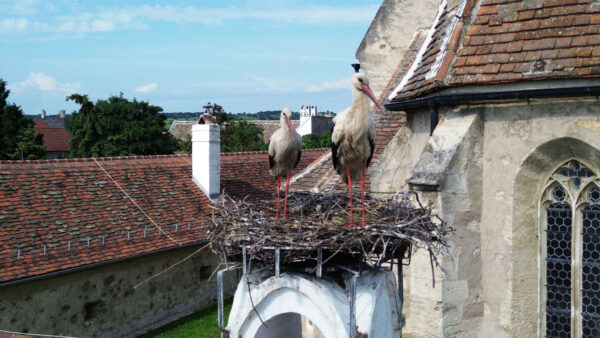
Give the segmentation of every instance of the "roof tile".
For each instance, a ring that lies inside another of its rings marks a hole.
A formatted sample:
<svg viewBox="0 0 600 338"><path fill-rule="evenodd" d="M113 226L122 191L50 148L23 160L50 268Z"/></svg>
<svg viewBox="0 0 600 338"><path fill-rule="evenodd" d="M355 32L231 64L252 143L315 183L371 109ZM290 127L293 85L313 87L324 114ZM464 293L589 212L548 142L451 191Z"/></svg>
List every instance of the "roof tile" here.
<svg viewBox="0 0 600 338"><path fill-rule="evenodd" d="M538 0L530 1L496 0L483 0L472 21L469 14L463 17L457 16L465 28L461 32L461 38L446 47L442 43L445 34L447 34L450 20L456 13L456 5L464 0L448 1L448 5L443 9L429 45L425 46L421 63L415 66L412 77L406 81L406 85L398 91L392 101L400 101L420 96L443 87L466 85L475 83L482 84L504 83L525 80L541 80L582 77L600 77L593 67L598 65L597 59L600 55L600 6L590 0ZM451 49L454 45L458 45L455 58L448 68L447 75L442 78L440 72L426 80L424 74L429 72L434 59L437 54Z"/></svg>

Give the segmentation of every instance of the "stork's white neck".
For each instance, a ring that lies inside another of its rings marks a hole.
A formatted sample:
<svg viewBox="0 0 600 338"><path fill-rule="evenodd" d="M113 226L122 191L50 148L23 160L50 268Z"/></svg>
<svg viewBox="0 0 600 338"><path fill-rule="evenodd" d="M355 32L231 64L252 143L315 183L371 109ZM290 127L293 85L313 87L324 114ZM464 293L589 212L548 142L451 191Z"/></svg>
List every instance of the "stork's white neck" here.
<svg viewBox="0 0 600 338"><path fill-rule="evenodd" d="M290 133L292 131L288 128L290 127L287 125L286 119L284 115L281 115L280 118L280 128L284 130L286 133Z"/></svg>
<svg viewBox="0 0 600 338"><path fill-rule="evenodd" d="M358 89L352 86L353 100L352 105L349 111L349 119L358 119L363 118L368 114L369 106L369 100L368 96Z"/></svg>

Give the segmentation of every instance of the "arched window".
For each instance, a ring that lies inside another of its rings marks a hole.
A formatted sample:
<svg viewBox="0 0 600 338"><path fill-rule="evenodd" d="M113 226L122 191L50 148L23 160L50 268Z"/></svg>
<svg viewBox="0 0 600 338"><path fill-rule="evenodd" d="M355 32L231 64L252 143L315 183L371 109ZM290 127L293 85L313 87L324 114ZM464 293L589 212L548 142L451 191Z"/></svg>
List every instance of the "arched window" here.
<svg viewBox="0 0 600 338"><path fill-rule="evenodd" d="M540 276L542 295L541 306L542 310L541 325L543 336L550 337L600 337L600 190L598 177L592 170L575 160L571 160L559 168L548 181L542 202L542 230L541 237L542 255Z"/></svg>

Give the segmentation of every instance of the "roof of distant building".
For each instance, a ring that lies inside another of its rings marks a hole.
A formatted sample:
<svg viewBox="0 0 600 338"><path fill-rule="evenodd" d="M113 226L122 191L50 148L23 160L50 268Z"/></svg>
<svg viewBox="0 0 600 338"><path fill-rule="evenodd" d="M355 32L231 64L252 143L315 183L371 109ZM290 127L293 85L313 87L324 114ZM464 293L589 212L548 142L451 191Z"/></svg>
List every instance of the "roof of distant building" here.
<svg viewBox="0 0 600 338"><path fill-rule="evenodd" d="M71 134L63 128L55 128L51 127L44 122L38 121L34 121L34 128L37 134L43 134L44 145L48 152L67 152L70 150L69 146L69 142L71 138Z"/></svg>
<svg viewBox="0 0 600 338"><path fill-rule="evenodd" d="M51 128L60 128L65 129L66 123L66 117L62 117L59 115L46 115L43 119L40 115L36 115L32 117L34 121L38 121L42 122L46 124Z"/></svg>

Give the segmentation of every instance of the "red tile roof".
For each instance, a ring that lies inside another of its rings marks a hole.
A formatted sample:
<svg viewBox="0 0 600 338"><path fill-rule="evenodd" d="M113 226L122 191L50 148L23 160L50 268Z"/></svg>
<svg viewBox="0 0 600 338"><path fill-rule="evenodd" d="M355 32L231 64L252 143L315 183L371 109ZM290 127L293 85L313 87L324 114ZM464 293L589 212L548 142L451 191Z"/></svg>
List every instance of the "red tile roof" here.
<svg viewBox="0 0 600 338"><path fill-rule="evenodd" d="M191 161L189 155L158 155L149 156L105 158L89 159L22 161L0 161L0 283L37 276L92 264L179 247L167 235L182 245L198 243L204 240L204 235L198 228L211 213L210 202L191 179ZM250 194L252 198L271 198L275 196L275 181L268 173L268 155L264 152L222 154L222 189L234 197L242 198ZM304 151L299 168L303 167L321 155L324 151ZM154 222L162 228L162 235Z"/></svg>
<svg viewBox="0 0 600 338"><path fill-rule="evenodd" d="M600 5L595 0L534 0L530 1L508 0L483 0L474 16L471 12L476 0L449 1L442 9L430 42L424 49L421 61L400 91L394 94L393 101L400 101L421 96L443 87L477 84L495 84L522 81L600 77Z"/></svg>
<svg viewBox="0 0 600 338"><path fill-rule="evenodd" d="M269 174L268 152L248 152L246 153L222 153L221 160L221 169L222 173L221 184L221 188L226 194L233 195L239 198L243 198L247 196L251 199L266 199L275 198L276 194L276 179ZM303 150L300 162L298 166L291 174L295 175L319 158L328 150L325 149L315 149L311 150Z"/></svg>
<svg viewBox="0 0 600 338"><path fill-rule="evenodd" d="M37 134L43 134L44 144L48 152L69 152L69 142L71 138L71 134L63 128L52 128L47 124L43 122L39 121L35 121L34 128Z"/></svg>

